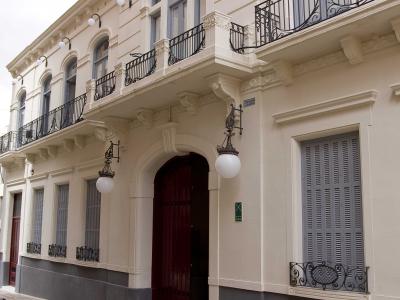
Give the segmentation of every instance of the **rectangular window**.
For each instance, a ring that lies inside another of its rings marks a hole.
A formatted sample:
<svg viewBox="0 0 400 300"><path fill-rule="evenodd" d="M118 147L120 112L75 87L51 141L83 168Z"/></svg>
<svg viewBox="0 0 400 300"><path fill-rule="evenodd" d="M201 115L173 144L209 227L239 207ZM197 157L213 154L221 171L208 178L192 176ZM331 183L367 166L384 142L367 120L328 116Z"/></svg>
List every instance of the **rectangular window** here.
<svg viewBox="0 0 400 300"><path fill-rule="evenodd" d="M339 263L343 265L364 268L364 255L363 222L361 181L361 171L359 141L358 132L305 142L301 144L302 158L303 236L304 261L309 262L324 262Z"/></svg>
<svg viewBox="0 0 400 300"><path fill-rule="evenodd" d="M87 188L86 211L86 219L85 242L85 246L89 248L95 249L99 249L100 224L101 200L101 194L97 191L96 184L96 180L88 180L87 183Z"/></svg>
<svg viewBox="0 0 400 300"><path fill-rule="evenodd" d="M67 242L67 228L68 212L69 184L64 184L66 185L61 185L57 186L57 196L58 200L57 205L57 213L56 234L56 245L61 246L66 246Z"/></svg>
<svg viewBox="0 0 400 300"><path fill-rule="evenodd" d="M170 5L169 14L169 38L173 38L184 32L186 27L186 12L187 6L186 1L180 0L182 1L176 1L171 7Z"/></svg>
<svg viewBox="0 0 400 300"><path fill-rule="evenodd" d="M34 190L33 212L31 240L34 244L41 244L42 230L43 205L44 191L43 187L42 189L38 189Z"/></svg>
<svg viewBox="0 0 400 300"><path fill-rule="evenodd" d="M155 47L155 43L160 40L160 24L161 18L159 13L158 15L156 15L152 16L151 25L151 48L153 48Z"/></svg>

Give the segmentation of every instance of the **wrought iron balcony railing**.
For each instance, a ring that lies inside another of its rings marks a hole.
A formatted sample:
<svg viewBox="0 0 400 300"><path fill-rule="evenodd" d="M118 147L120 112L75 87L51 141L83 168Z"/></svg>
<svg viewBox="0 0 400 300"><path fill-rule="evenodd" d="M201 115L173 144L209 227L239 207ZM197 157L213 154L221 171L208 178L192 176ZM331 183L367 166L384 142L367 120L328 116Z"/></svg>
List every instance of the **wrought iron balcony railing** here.
<svg viewBox="0 0 400 300"><path fill-rule="evenodd" d="M17 147L23 146L39 139L55 132L70 126L82 120L82 116L87 99L86 94L84 94L60 106L46 114L34 120L20 128L17 133L18 136Z"/></svg>
<svg viewBox="0 0 400 300"><path fill-rule="evenodd" d="M77 247L76 250L76 259L82 261L86 261L99 262L99 249L94 249L89 247L83 246L81 247Z"/></svg>
<svg viewBox="0 0 400 300"><path fill-rule="evenodd" d="M169 58L168 62L170 66L178 62L196 54L202 50L205 46L205 30L202 23L193 28L175 37L169 41Z"/></svg>
<svg viewBox="0 0 400 300"><path fill-rule="evenodd" d="M66 255L67 247L65 246L54 244L50 245L49 244L48 254L49 256L54 257L64 257L65 259Z"/></svg>
<svg viewBox="0 0 400 300"><path fill-rule="evenodd" d="M262 46L321 22L341 14L352 9L359 7L375 0L299 0L295 1L291 0L269 0L260 4L255 7L255 18L257 46Z"/></svg>
<svg viewBox="0 0 400 300"><path fill-rule="evenodd" d="M27 244L27 253L32 254L41 254L41 244L32 242L28 243Z"/></svg>
<svg viewBox="0 0 400 300"><path fill-rule="evenodd" d="M115 72L113 71L96 80L96 87L95 91L94 100L96 101L109 95L113 93L115 89L116 81Z"/></svg>
<svg viewBox="0 0 400 300"><path fill-rule="evenodd" d="M295 286L317 288L325 290L338 290L363 293L368 294L368 267L354 267L348 266L338 263L331 263L323 261L322 262L290 263L290 285Z"/></svg>
<svg viewBox="0 0 400 300"><path fill-rule="evenodd" d="M17 133L15 132L8 132L8 133L0 137L0 155L9 151L16 150L17 144Z"/></svg>
<svg viewBox="0 0 400 300"><path fill-rule="evenodd" d="M245 44L245 27L241 25L231 22L230 35L230 44L233 51L242 54L244 54Z"/></svg>
<svg viewBox="0 0 400 300"><path fill-rule="evenodd" d="M148 52L144 54L136 54L133 56L137 57L130 62L126 64L125 85L127 86L146 77L150 75L155 71L156 65L156 51L153 49Z"/></svg>

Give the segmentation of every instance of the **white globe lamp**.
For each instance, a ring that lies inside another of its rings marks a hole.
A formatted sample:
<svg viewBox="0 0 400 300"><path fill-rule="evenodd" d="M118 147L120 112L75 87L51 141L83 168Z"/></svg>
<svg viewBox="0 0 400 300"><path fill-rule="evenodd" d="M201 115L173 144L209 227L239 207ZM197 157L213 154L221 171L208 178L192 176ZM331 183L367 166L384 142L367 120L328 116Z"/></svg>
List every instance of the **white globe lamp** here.
<svg viewBox="0 0 400 300"><path fill-rule="evenodd" d="M100 193L105 194L109 193L113 190L114 186L114 181L112 177L100 177L97 179L96 186L97 189Z"/></svg>
<svg viewBox="0 0 400 300"><path fill-rule="evenodd" d="M228 154L220 154L217 159L215 163L215 167L217 171L220 176L227 179L236 177L239 173L241 168L241 163L240 159L237 154L231 153L232 154L226 153Z"/></svg>
<svg viewBox="0 0 400 300"><path fill-rule="evenodd" d="M64 41L60 41L58 44L58 45L60 49L64 48L66 44L65 43Z"/></svg>
<svg viewBox="0 0 400 300"><path fill-rule="evenodd" d="M88 19L88 25L90 26L94 26L96 22L94 18L92 17Z"/></svg>
<svg viewBox="0 0 400 300"><path fill-rule="evenodd" d="M119 6L123 6L125 4L125 0L116 0L116 2Z"/></svg>

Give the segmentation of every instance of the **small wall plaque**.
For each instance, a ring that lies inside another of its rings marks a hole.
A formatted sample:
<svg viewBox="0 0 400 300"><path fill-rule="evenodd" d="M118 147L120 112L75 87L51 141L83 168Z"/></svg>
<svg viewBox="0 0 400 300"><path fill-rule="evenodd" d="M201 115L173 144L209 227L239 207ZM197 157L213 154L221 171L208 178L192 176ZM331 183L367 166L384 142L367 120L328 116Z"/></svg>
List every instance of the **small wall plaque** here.
<svg viewBox="0 0 400 300"><path fill-rule="evenodd" d="M249 98L251 99L247 99L243 101L243 106L244 108L255 105L255 98Z"/></svg>
<svg viewBox="0 0 400 300"><path fill-rule="evenodd" d="M242 222L242 202L236 202L235 205L235 222Z"/></svg>

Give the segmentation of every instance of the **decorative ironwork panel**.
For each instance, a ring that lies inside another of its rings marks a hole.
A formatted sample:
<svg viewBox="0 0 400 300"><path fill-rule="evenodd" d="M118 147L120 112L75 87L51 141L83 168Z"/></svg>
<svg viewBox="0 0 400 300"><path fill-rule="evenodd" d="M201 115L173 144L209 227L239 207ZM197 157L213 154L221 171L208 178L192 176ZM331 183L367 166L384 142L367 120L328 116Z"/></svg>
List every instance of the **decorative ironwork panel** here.
<svg viewBox="0 0 400 300"><path fill-rule="evenodd" d="M205 46L205 31L202 23L193 28L175 37L169 41L169 60L168 62L170 66L178 62L196 54L202 50Z"/></svg>
<svg viewBox="0 0 400 300"><path fill-rule="evenodd" d="M82 261L90 261L99 262L99 249L89 248L91 247L82 246L84 247L77 247L76 250L76 259Z"/></svg>
<svg viewBox="0 0 400 300"><path fill-rule="evenodd" d="M153 49L148 52L142 55L138 56L130 62L126 64L126 68L125 85L127 86L148 76L155 72L156 64L156 51Z"/></svg>
<svg viewBox="0 0 400 300"><path fill-rule="evenodd" d="M113 71L96 80L96 88L94 98L95 102L96 101L109 95L113 93L115 89L116 81L115 72Z"/></svg>
<svg viewBox="0 0 400 300"><path fill-rule="evenodd" d="M83 94L68 102L60 106L46 114L34 120L20 128L17 133L18 137L17 143L17 147L21 147L37 140L48 135L70 126L82 120L83 111L86 104L87 98L86 94Z"/></svg>
<svg viewBox="0 0 400 300"><path fill-rule="evenodd" d="M17 133L15 132L9 132L4 135L0 137L0 154L6 153L6 152L15 150L16 149L17 141Z"/></svg>
<svg viewBox="0 0 400 300"><path fill-rule="evenodd" d="M244 54L245 44L245 27L235 23L231 22L230 37L230 44L233 51L242 54Z"/></svg>
<svg viewBox="0 0 400 300"><path fill-rule="evenodd" d="M363 268L359 267L346 266L340 263L331 263L324 261L320 262L310 262L302 263L290 262L290 286L296 286L318 288L325 290L339 290L364 293L368 294L368 267Z"/></svg>
<svg viewBox="0 0 400 300"><path fill-rule="evenodd" d="M32 254L41 254L41 244L32 242L31 242L27 244L27 253Z"/></svg>
<svg viewBox="0 0 400 300"><path fill-rule="evenodd" d="M50 245L49 246L48 255L52 257L66 257L66 255L67 247L65 246L54 244Z"/></svg>
<svg viewBox="0 0 400 300"><path fill-rule="evenodd" d="M359 7L375 0L300 0L296 1L290 0L269 0L260 4L255 7L255 18L257 46L261 46L274 41L291 34L299 31L328 19L334 17L352 9Z"/></svg>

